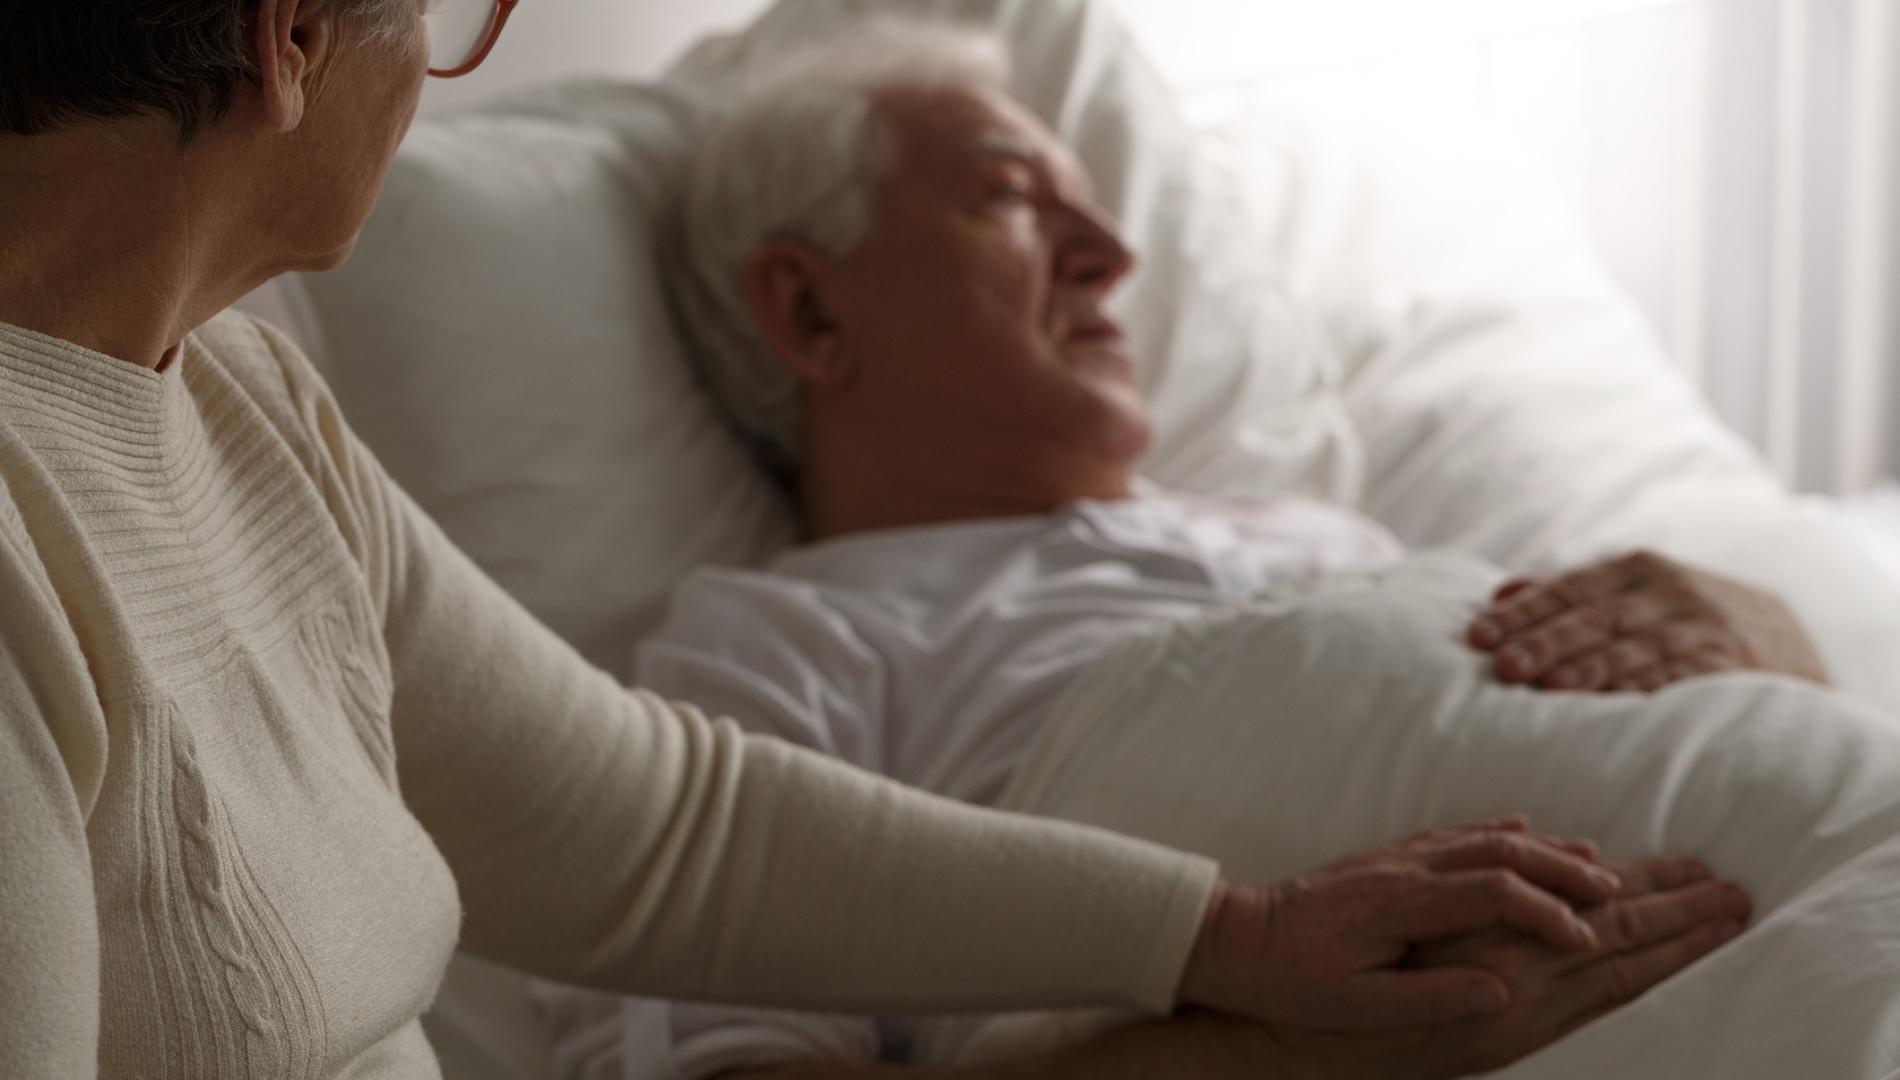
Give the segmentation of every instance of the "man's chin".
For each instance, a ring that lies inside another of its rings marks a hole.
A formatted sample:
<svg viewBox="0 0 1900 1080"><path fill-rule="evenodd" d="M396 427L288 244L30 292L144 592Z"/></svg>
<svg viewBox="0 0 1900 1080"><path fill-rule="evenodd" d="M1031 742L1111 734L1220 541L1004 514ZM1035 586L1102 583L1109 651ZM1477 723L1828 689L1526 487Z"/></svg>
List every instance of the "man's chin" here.
<svg viewBox="0 0 1900 1080"><path fill-rule="evenodd" d="M1117 452L1130 462L1137 461L1147 454L1154 444L1155 435L1152 424L1144 411L1120 438L1117 447Z"/></svg>
<svg viewBox="0 0 1900 1080"><path fill-rule="evenodd" d="M1145 400L1133 386L1124 380L1116 380L1096 388L1107 415L1098 424L1102 452L1115 460L1132 463L1147 453L1155 438L1153 423Z"/></svg>

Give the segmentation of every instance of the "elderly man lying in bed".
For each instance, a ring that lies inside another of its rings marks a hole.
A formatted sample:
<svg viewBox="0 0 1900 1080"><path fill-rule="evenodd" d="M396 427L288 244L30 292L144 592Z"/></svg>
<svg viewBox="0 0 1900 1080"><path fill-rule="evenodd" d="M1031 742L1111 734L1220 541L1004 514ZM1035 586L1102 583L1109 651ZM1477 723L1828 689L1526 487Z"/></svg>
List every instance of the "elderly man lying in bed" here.
<svg viewBox="0 0 1900 1080"><path fill-rule="evenodd" d="M1382 528L1344 508L1284 498L1239 503L1192 498L1143 485L1134 473L1151 433L1123 336L1105 305L1134 260L1090 199L1090 178L1050 131L999 91L996 67L980 42L915 32L818 51L751 95L703 150L687 198L683 305L701 338L709 386L795 492L810 542L760 571L704 570L687 581L638 660L641 682L771 732L960 800L1099 820L1282 874L1467 809L1486 816L1523 807L1603 826L1622 795L1579 764L1589 810L1550 793L1548 777L1502 764L1567 724L1602 731L1565 702L1626 713L1640 695L1579 695L1529 688L1648 689L1720 669L1744 667L1822 678L1802 631L1773 599L1653 557L1622 560L1556 582L1510 586L1472 623L1498 576L1454 559L1408 563ZM1542 1015L1482 1041L1340 1039L1190 1018L1125 1032L1086 1058L1034 1059L1054 1045L1086 1045L1101 1017L911 1020L794 1016L551 995L575 1076L698 1077L784 1064L787 1076L883 1076L880 1059L940 1065L1003 1062L992 1075L1457 1075L1529 1052L1642 990L1736 930L1727 922L1610 995L1550 975L1589 967L1514 938L1456 945L1541 978ZM1463 738L1459 715L1481 729L1486 708L1522 717L1435 774L1407 780L1408 764L1433 753L1408 739ZM1467 694L1379 751L1365 733L1390 706L1462 679ZM1630 878L1677 876L1653 862ZM1504 705L1478 705L1476 682Z"/></svg>

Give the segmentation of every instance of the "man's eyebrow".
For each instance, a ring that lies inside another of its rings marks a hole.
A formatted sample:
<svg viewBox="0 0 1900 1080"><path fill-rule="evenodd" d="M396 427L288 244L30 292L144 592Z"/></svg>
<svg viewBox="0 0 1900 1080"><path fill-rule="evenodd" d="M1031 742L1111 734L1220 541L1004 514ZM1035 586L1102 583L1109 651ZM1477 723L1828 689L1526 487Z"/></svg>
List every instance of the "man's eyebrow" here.
<svg viewBox="0 0 1900 1080"><path fill-rule="evenodd" d="M1050 165L1048 156L1032 143L1021 137L1001 132L986 132L975 139L974 148L979 154L988 157L998 157L1017 160L1030 165L1045 168Z"/></svg>
<svg viewBox="0 0 1900 1080"><path fill-rule="evenodd" d="M983 156L1018 161L1052 176L1061 176L1064 171L1064 162L1051 156L1033 142L1022 137L1004 132L989 132L979 136L975 143L976 151ZM1093 199L1093 183L1086 170L1077 165L1072 166L1081 192Z"/></svg>

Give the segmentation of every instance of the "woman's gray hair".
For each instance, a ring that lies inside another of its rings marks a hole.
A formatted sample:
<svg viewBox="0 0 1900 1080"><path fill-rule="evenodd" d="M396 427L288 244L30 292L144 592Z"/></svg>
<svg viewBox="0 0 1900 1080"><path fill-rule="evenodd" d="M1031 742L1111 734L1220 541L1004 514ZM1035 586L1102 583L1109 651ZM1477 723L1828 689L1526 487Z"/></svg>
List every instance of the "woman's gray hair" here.
<svg viewBox="0 0 1900 1080"><path fill-rule="evenodd" d="M5 0L0 3L0 133L31 136L88 120L113 120L151 112L173 118L183 144L227 113L242 82L256 83L262 78L245 31L246 16L256 0ZM339 13L362 21L368 37L384 44L401 39L410 0L335 0Z"/></svg>
<svg viewBox="0 0 1900 1080"><path fill-rule="evenodd" d="M833 257L847 256L864 239L875 217L877 189L896 158L896 137L877 112L877 96L886 91L962 83L1005 87L1009 64L995 36L957 24L887 18L807 46L745 83L724 109L691 163L672 257L675 300L703 379L731 422L769 470L786 481L796 476L804 448L798 386L759 331L746 297L743 276L746 259L763 244L780 240L803 244Z"/></svg>

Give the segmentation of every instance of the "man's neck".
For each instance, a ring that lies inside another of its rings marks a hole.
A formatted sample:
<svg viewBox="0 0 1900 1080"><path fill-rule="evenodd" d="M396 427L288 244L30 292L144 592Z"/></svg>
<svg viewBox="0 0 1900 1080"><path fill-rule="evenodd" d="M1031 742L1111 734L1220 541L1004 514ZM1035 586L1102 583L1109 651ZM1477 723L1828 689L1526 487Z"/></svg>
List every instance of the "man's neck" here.
<svg viewBox="0 0 1900 1080"><path fill-rule="evenodd" d="M249 282L235 278L218 279L228 221L210 216L220 200L195 179L190 163L182 159L169 124L155 119L84 125L63 132L27 138L0 136L0 319L141 366L158 368L186 333L245 292Z"/></svg>
<svg viewBox="0 0 1900 1080"><path fill-rule="evenodd" d="M1023 461L998 450L968 450L956 456L896 439L875 448L859 437L846 446L829 444L821 434L809 438L799 494L809 540L818 541L861 532L1046 514L1081 499L1116 500L1132 497L1134 480L1131 468L1103 464L1079 469L1074 462L1046 463Z"/></svg>

